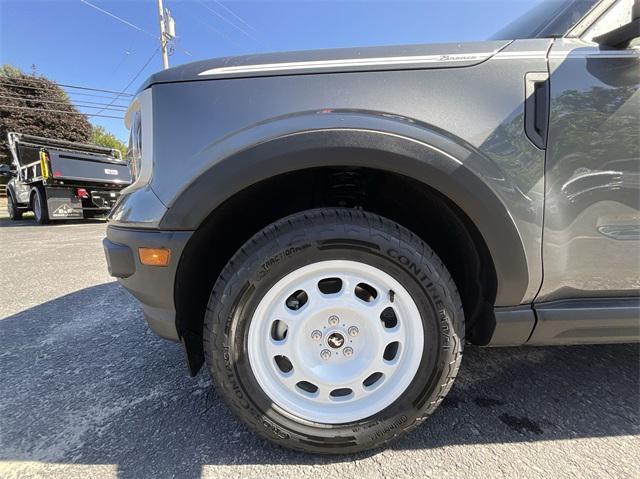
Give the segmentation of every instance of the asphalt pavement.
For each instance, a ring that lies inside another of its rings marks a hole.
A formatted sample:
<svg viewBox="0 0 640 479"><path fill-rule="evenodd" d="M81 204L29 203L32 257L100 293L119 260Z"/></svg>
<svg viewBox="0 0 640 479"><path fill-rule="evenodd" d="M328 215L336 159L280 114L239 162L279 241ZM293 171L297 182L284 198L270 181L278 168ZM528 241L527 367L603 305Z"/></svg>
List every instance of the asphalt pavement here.
<svg viewBox="0 0 640 479"><path fill-rule="evenodd" d="M147 327L135 300L108 276L101 246L106 224L99 222L36 226L32 220L13 223L0 220L0 477L121 478L171 477L340 478L450 477L455 478L640 477L640 354L638 345L484 349L468 346L457 382L441 408L422 427L384 451L349 456L321 457L287 451L255 437L232 417L204 371L189 379L180 345L157 338Z"/></svg>

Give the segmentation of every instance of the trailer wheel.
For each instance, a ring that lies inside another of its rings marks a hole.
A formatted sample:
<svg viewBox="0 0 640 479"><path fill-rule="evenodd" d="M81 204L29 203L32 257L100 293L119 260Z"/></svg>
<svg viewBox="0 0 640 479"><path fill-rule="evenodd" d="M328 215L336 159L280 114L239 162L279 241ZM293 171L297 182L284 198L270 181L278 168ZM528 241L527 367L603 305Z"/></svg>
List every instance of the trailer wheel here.
<svg viewBox="0 0 640 479"><path fill-rule="evenodd" d="M49 223L49 216L47 204L46 199L46 195L43 188L37 186L32 189L31 194L31 208L34 214L36 222L40 224L45 224Z"/></svg>
<svg viewBox="0 0 640 479"><path fill-rule="evenodd" d="M22 212L17 206L13 198L13 194L7 188L7 207L10 220L18 220L22 219Z"/></svg>

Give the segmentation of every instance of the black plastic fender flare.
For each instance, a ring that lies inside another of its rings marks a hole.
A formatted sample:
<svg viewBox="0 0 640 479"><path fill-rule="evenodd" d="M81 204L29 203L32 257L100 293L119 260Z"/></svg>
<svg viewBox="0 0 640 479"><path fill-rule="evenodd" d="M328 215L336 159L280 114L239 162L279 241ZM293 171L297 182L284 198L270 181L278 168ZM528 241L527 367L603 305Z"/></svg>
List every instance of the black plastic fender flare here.
<svg viewBox="0 0 640 479"><path fill-rule="evenodd" d="M207 165L202 174L181 191L171 203L159 226L163 230L196 230L212 211L225 201L249 186L274 176L302 169L331 166L364 167L387 171L411 177L440 192L464 211L481 233L490 251L498 278L496 306L520 304L529 284L529 273L524 245L512 214L500 197L508 197L508 204L527 204L518 188L512 187L496 165L469 145L462 144L445 133L407 119L354 112L331 112L327 114L311 113L296 115L264 123L213 143L199 154L198 161Z"/></svg>

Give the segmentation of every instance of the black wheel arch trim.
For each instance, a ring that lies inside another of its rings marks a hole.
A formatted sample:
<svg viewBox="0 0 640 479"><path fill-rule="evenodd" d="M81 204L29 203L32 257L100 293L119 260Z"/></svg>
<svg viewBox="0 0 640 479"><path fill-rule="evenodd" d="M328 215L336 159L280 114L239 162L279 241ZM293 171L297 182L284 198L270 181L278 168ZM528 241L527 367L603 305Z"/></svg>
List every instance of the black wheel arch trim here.
<svg viewBox="0 0 640 479"><path fill-rule="evenodd" d="M348 113L329 115L316 114L312 119L307 115L281 120L280 130L271 123L266 123L210 145L198 155L208 166L168 204L169 209L158 226L162 230L196 230L209 214L226 200L249 186L274 176L298 170L330 166L371 168L396 173L413 178L443 194L463 210L479 230L490 251L499 280L496 305L511 306L521 303L529 284L529 273L524 245L513 217L495 190L499 188L502 194L521 195L517 188L512 188L498 167L486 157L468 145L456 141L444 132L403 119ZM249 145L231 152L222 142ZM474 165L474 172L466 165Z"/></svg>

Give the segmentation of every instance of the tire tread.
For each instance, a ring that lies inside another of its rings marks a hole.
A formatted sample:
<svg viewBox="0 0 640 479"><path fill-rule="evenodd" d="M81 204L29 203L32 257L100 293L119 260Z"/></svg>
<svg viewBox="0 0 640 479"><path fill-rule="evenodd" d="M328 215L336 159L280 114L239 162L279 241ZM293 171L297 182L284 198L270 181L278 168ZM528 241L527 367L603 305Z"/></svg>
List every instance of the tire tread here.
<svg viewBox="0 0 640 479"><path fill-rule="evenodd" d="M453 305L455 311L452 317L454 332L451 336L452 340L453 358L448 364L448 370L442 377L440 389L434 398L410 424L406 424L396 432L373 446L382 448L418 427L429 417L444 399L451 388L459 371L463 354L465 329L462 303L453 279L440 259L427 244L409 230L386 218L360 210L341 208L318 208L289 216L274 222L255 235L238 250L225 267L216 282L207 306L203 337L206 363L215 379L216 386L227 389L229 385L219 379L224 377L224 371L216 358L222 355L224 348L223 338L215 334L214 322L224 323L225 319L219 315L226 303L233 295L221 296L220 292L225 291L228 287L231 292L239 287L238 282L242 273L233 266L238 263L242 264L250 257L248 250L254 249L265 241L277 241L281 234L315 222L332 223L346 228L355 223L367 226L372 237L381 234L397 240L399 247L404 245L417 251L424 260L422 264L427 265L433 278L439 279L438 287L442 296L448 298L448 303ZM242 413L242 408L231 400L232 394L224 394L225 399L236 416L244 422L253 432L266 439L288 448L308 453L308 448L292 443L291 438L283 439L266 433L260 422L253 416ZM344 452L349 453L371 448L370 444L358 449L350 448ZM334 455L337 451L316 451L321 454Z"/></svg>

